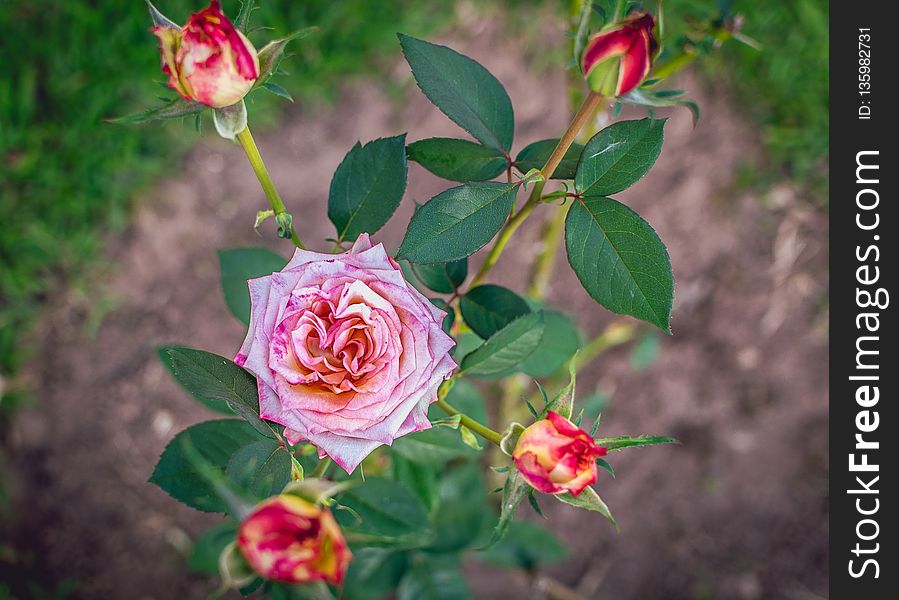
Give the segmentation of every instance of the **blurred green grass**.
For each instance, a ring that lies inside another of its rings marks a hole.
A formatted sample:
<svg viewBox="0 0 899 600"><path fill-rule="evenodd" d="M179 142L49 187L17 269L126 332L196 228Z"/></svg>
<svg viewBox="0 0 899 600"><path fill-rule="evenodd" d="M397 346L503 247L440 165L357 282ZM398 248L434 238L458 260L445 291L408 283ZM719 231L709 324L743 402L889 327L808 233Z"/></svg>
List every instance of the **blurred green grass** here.
<svg viewBox="0 0 899 600"><path fill-rule="evenodd" d="M157 96L172 96L159 85L163 78L143 1L96 0L86 3L45 0L7 0L0 3L0 45L4 59L0 63L0 377L9 377L29 355L30 333L43 300L63 282L69 285L85 272L108 235L123 232L136 193L178 163L178 158L197 138L190 123L130 127L106 125L101 120L152 106ZM761 52L730 41L723 50L701 61L701 69L761 126L770 165L753 173L754 180L790 179L819 190L823 189L828 149L827 42L827 0L736 0L734 10L746 16L744 31L764 44ZM310 25L320 26L320 33L292 45L283 66L289 73L277 80L300 100L328 100L345 77L369 71L374 63L388 64L399 55L394 33L403 30L423 36L451 22L453 0L401 0L374 2L367 0L266 0L254 15L254 22L274 29L253 35L256 42ZM714 13L714 0L674 0L665 3L667 23L676 23L685 16ZM202 2L159 0L157 6L180 23ZM529 3L509 0L503 5L529 11ZM224 1L226 12L236 14L237 0ZM255 103L275 101L256 96Z"/></svg>
<svg viewBox="0 0 899 600"><path fill-rule="evenodd" d="M827 164L829 153L829 17L827 0L672 0L664 3L666 23L674 28L687 17L703 17L722 7L744 16L743 32L760 43L762 48L756 49L732 40L725 43L720 52L711 53L697 63L700 71L715 90L727 91L735 105L760 127L761 136L767 155L767 163L749 172L749 183L765 185L787 178L799 185L821 205L826 206L827 184Z"/></svg>
<svg viewBox="0 0 899 600"><path fill-rule="evenodd" d="M58 2L54 0L7 0L0 3L3 59L0 63L0 335L0 378L14 372L29 355L29 333L43 300L62 282L70 283L97 254L107 234L120 232L127 226L129 210L137 192L178 163L177 159L197 138L191 121L128 127L105 124L102 120L159 104L156 97L173 97L158 83L164 80L144 1L99 0L92 2ZM267 0L254 14L252 23L272 28L250 36L258 43L309 25L318 25L320 32L287 48L289 56L281 65L289 74L277 80L301 100L324 100L334 94L345 77L366 71L381 59L397 59L396 31L404 30L423 35L451 22L451 0L409 0L390 2L359 0ZM155 5L179 23L203 2L158 0ZM256 93L255 104L275 102L274 95ZM227 14L236 15L237 0L223 2Z"/></svg>

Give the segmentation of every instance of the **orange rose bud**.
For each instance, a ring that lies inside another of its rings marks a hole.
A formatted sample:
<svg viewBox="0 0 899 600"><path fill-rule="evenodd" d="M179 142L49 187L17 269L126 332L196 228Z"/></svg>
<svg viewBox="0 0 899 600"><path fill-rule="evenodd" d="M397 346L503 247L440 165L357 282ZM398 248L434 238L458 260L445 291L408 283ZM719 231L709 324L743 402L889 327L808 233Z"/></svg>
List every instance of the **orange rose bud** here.
<svg viewBox="0 0 899 600"><path fill-rule="evenodd" d="M652 61L659 48L654 32L655 23L652 15L644 11L635 11L625 19L597 33L588 40L582 59L582 69L592 91L603 94L608 97L623 95L637 87L648 75L652 65Z"/></svg>
<svg viewBox="0 0 899 600"><path fill-rule="evenodd" d="M606 454L606 449L597 445L588 433L580 429L567 419L552 411L547 411L547 418L536 422L524 430L521 434L512 455L518 470L529 484L541 492L552 494L569 492L575 497L597 480L596 459Z"/></svg>
<svg viewBox="0 0 899 600"><path fill-rule="evenodd" d="M341 585L348 565L352 557L341 531L329 509L324 508L296 496L285 494L263 501L241 524L238 531L237 544L244 557L253 570L263 578L284 583L295 584L323 581L336 585Z"/></svg>
<svg viewBox="0 0 899 600"><path fill-rule="evenodd" d="M243 33L236 29L222 12L219 0L212 0L209 7L191 16L185 26L179 29L162 25L155 26L151 31L159 39L164 73L168 75L168 85L185 99L196 101L211 107L220 108L237 103L251 90L260 74L259 62L256 50Z"/></svg>

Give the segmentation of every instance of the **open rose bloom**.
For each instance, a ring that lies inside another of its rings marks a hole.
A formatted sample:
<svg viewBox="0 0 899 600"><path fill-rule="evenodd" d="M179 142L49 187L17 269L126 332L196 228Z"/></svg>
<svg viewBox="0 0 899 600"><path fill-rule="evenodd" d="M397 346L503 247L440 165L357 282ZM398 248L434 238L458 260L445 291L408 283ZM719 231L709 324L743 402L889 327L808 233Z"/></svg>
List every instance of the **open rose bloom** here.
<svg viewBox="0 0 899 600"><path fill-rule="evenodd" d="M550 494L556 494L569 492L576 497L587 487L597 481L597 470L596 459L606 455L606 448L597 446L591 436L567 419L552 411L547 411L547 417L529 426L521 435L513 452L513 458L517 468L526 481L539 491Z"/></svg>
<svg viewBox="0 0 899 600"><path fill-rule="evenodd" d="M323 581L340 586L351 558L351 554L336 521L330 511L293 495L284 494L264 501L241 523L238 532L237 545L241 553L254 572L269 580L295 584Z"/></svg>
<svg viewBox="0 0 899 600"><path fill-rule="evenodd" d="M648 75L652 65L652 60L660 48L654 33L655 23L652 15L644 11L636 11L625 19L599 32L588 40L582 59L582 69L591 89L606 96L620 96L636 88Z"/></svg>
<svg viewBox="0 0 899 600"><path fill-rule="evenodd" d="M298 250L281 272L249 281L252 310L248 334L235 361L257 376L261 417L285 425L285 435L292 444L306 439L350 473L374 449L403 435L428 428L427 407L436 400L438 386L456 367L449 353L455 342L440 328L445 314L405 281L399 265L388 256L381 244L373 246L367 234L362 234L349 252L337 255Z"/></svg>
<svg viewBox="0 0 899 600"><path fill-rule="evenodd" d="M159 25L151 30L159 40L163 63L163 72L167 74L169 86L185 99L196 101L211 107L220 108L237 103L251 90L261 71L256 50L243 33L236 29L223 13L218 0L212 0L209 7L191 16L185 26L180 29Z"/></svg>

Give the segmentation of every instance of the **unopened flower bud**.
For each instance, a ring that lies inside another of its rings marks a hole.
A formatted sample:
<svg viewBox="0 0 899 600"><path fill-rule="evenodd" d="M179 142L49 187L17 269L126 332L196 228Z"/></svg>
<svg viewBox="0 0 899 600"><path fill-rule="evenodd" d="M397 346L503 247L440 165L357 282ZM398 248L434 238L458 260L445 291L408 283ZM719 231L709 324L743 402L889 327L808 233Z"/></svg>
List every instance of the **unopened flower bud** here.
<svg viewBox="0 0 899 600"><path fill-rule="evenodd" d="M544 493L555 494L568 492L575 496L597 480L596 459L606 454L606 449L597 445L588 433L580 429L567 419L552 411L547 411L547 417L531 425L521 433L512 455L517 468L526 481L533 487Z"/></svg>
<svg viewBox="0 0 899 600"><path fill-rule="evenodd" d="M649 73L654 58L659 48L654 32L655 24L653 16L646 11L635 11L628 17L603 29L588 40L582 59L582 70L592 91L596 92L608 97L615 97L625 94L640 85Z"/></svg>
<svg viewBox="0 0 899 600"><path fill-rule="evenodd" d="M221 108L238 103L252 88L260 74L259 62L256 50L244 34L235 28L222 11L219 0L212 0L209 7L191 16L185 26L180 29L163 25L156 25L151 31L159 39L164 72L168 75L168 85L185 99L196 101L214 108Z"/></svg>

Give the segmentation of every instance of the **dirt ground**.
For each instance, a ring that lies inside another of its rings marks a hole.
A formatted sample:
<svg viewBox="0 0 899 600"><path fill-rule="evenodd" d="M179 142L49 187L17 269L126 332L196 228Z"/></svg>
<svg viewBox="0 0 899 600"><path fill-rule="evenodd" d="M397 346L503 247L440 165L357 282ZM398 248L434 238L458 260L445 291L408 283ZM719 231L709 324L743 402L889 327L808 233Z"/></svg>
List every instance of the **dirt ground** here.
<svg viewBox="0 0 899 600"><path fill-rule="evenodd" d="M662 340L660 357L641 373L630 369L627 349L612 351L579 377L580 390L615 390L603 427L607 435L645 432L678 436L684 445L626 452L614 460L619 479L601 481L602 492L622 526L619 535L601 519L561 507L551 509L549 525L571 545L573 558L546 570L535 584L504 570L500 575L474 563L467 566L477 598L544 598L548 581L559 581L586 598L771 599L809 600L827 597L827 399L825 218L786 185L761 196L733 189L735 172L758 157L757 134L719 95L705 93L690 79L682 82L703 105L703 120L695 130L686 111L672 113L661 158L648 177L620 196L653 224L669 248L678 286L672 337ZM157 344L177 342L231 356L243 338L243 328L227 313L218 284L217 248L266 244L288 254L267 226L262 240L252 230L252 219L265 200L240 149L210 135L186 160L181 173L144 196L128 232L109 244L110 271L86 299L71 294L57 299L42 329L41 351L31 368L38 404L20 415L14 428L11 452L18 472L16 541L45 567L46 580L76 579L78 599L204 598L212 583L187 572L182 555L190 537L217 519L181 506L146 481L165 443L181 428L210 416L172 383L153 353ZM353 142L409 131L409 139L463 134L411 87L404 102L389 101L372 83L349 86L335 108L317 110L293 106L280 130L257 134L257 140L304 239L317 241L330 234L325 208L330 175ZM473 29L451 43L481 61L507 86L516 109L516 151L528 142L560 134L567 118L563 81L559 76L531 73L520 61L516 45ZM573 313L588 336L600 331L613 317L591 301L569 269L559 264L549 300ZM399 212L378 239L395 248L414 206L450 185L411 165L409 189ZM516 251L505 254L497 271L501 283L519 286L526 259L534 254L540 218L524 227ZM100 297L113 306L93 333L90 306ZM394 76L404 78L407 69L398 63Z"/></svg>

